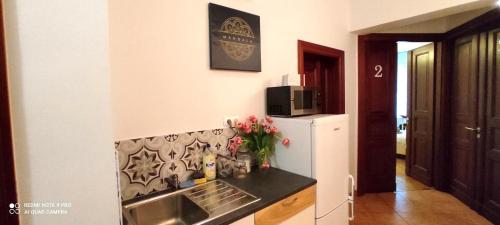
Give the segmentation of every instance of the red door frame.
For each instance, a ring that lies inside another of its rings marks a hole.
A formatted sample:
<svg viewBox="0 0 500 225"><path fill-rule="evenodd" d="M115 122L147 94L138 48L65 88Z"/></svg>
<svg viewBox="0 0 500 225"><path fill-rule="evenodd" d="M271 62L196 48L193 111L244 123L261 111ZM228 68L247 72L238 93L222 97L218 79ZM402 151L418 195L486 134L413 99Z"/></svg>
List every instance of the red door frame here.
<svg viewBox="0 0 500 225"><path fill-rule="evenodd" d="M11 128L11 123L9 103L7 69L6 60L5 35L4 31L3 8L1 0L0 3L0 160L0 182L1 186L0 191L0 224L19 225L19 218L17 214L10 214L9 210L11 203L17 203L17 196L15 175L13 151Z"/></svg>
<svg viewBox="0 0 500 225"><path fill-rule="evenodd" d="M298 72L301 76L301 84L304 84L304 76L303 78L304 70L304 54L308 53L331 58L338 62L338 69L336 74L338 74L338 82L334 88L337 90L335 94L338 112L340 114L345 113L345 76L344 51L312 43L300 40L298 40Z"/></svg>

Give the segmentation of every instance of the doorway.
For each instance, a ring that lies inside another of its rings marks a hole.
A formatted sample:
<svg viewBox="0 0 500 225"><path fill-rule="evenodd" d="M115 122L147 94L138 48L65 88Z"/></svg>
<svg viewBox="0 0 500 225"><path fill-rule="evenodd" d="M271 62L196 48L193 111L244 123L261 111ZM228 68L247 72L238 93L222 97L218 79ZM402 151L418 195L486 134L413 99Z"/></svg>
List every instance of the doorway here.
<svg viewBox="0 0 500 225"><path fill-rule="evenodd" d="M425 184L430 185L435 176L440 176L446 165L439 162L436 158L442 159L443 151L435 151L434 140L438 140L438 134L433 130L442 128L442 120L433 121L434 114L440 115L442 110L442 100L441 75L441 34L371 34L358 37L358 84L358 182L357 191L358 195L375 192L394 192L397 188L396 172L397 163L395 159L398 146L398 133L400 138L399 143L405 150L404 175L408 175ZM398 56L397 41L416 42L427 42L427 47L423 46L406 52L406 66L402 66L401 70L407 70L406 113L397 113L397 86ZM438 185L432 185L438 189L442 187Z"/></svg>
<svg viewBox="0 0 500 225"><path fill-rule="evenodd" d="M432 158L433 115L434 95L434 43L430 42L415 42L397 41L396 104L396 191L407 191L428 189L431 184ZM411 120L412 126L409 125Z"/></svg>

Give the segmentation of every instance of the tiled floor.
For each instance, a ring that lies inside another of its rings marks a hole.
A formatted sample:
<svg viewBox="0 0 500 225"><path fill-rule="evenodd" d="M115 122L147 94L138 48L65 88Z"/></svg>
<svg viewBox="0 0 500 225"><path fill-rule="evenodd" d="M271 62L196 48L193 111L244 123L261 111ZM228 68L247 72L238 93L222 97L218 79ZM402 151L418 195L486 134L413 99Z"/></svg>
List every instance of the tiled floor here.
<svg viewBox="0 0 500 225"><path fill-rule="evenodd" d="M396 192L392 193L388 193L366 194L360 197L355 198L355 219L349 225L488 225L492 224L449 194L434 190L405 175L404 170L404 160L397 159L397 185Z"/></svg>
<svg viewBox="0 0 500 225"><path fill-rule="evenodd" d="M400 159L396 159L396 191L399 192L410 191L423 190L427 190L431 189L431 188L419 182L412 178L405 175L405 160Z"/></svg>

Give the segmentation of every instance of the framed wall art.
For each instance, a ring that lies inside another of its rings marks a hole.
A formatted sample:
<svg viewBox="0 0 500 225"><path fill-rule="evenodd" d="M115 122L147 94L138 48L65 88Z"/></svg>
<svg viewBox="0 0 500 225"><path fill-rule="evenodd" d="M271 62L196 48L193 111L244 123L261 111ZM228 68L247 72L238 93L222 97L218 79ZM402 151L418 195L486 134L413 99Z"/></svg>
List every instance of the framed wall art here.
<svg viewBox="0 0 500 225"><path fill-rule="evenodd" d="M261 72L260 26L260 17L255 15L215 4L209 2L209 28L210 62L210 69L216 69L239 70Z"/></svg>

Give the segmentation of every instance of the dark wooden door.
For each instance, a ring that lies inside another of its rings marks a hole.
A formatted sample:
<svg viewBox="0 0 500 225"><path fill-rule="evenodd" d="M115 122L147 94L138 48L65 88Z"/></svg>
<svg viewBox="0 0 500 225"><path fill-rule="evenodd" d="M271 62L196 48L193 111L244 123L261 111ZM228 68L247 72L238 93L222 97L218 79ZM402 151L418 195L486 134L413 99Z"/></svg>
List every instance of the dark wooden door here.
<svg viewBox="0 0 500 225"><path fill-rule="evenodd" d="M487 75L486 108L486 122L485 131L481 132L486 136L484 160L484 170L483 209L485 215L496 224L500 224L500 29L496 29L488 33Z"/></svg>
<svg viewBox="0 0 500 225"><path fill-rule="evenodd" d="M477 133L474 129L478 127L478 60L478 47L479 43L477 34L465 37L455 40L453 59L453 75L450 80L451 84L450 91L450 126L449 135L450 143L449 147L451 156L451 193L469 205L473 204L475 187L475 178L477 174L476 162L478 149L477 146L478 142Z"/></svg>
<svg viewBox="0 0 500 225"><path fill-rule="evenodd" d="M395 113L396 99L396 87L395 83L396 79L396 62L397 50L395 41L368 41L364 42L360 41L364 46L364 53L361 53L360 60L360 64L359 81L360 81L358 102L359 106L359 135L358 144L359 152L358 157L359 161L358 174L358 192L362 193L375 192L391 192L395 190L396 117Z"/></svg>
<svg viewBox="0 0 500 225"><path fill-rule="evenodd" d="M432 185L433 161L433 138L434 116L434 45L432 43L413 50L408 53L410 63L408 64L410 73L409 86L409 129L407 142L409 156L406 163L409 175L419 181L430 186Z"/></svg>
<svg viewBox="0 0 500 225"><path fill-rule="evenodd" d="M305 54L304 59L304 73L305 77L303 85L307 87L312 87L316 88L320 86L321 81L321 77L320 73L321 69L321 62L318 58L317 56L309 54Z"/></svg>
<svg viewBox="0 0 500 225"><path fill-rule="evenodd" d="M304 86L316 88L318 91L318 101L317 101L322 113L331 114L335 114L344 113L343 107L339 107L339 103L338 88L343 82L338 74L339 68L339 60L333 59L335 58L325 56L308 53L304 54Z"/></svg>
<svg viewBox="0 0 500 225"><path fill-rule="evenodd" d="M9 212L11 203L16 203L17 201L16 183L15 179L14 160L12 140L11 129L9 103L8 87L7 80L6 53L4 37L3 22L3 10L2 3L0 0L0 206L0 224L5 224L14 225L19 224L18 214L14 211L13 213Z"/></svg>

